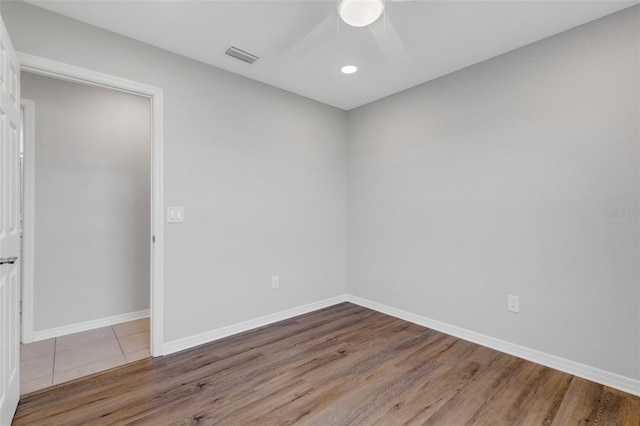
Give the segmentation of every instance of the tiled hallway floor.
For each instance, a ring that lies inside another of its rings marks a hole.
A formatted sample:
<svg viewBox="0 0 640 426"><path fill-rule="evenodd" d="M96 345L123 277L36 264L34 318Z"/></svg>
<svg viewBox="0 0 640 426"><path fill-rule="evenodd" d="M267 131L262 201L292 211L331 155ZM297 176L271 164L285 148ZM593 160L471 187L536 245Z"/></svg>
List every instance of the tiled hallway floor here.
<svg viewBox="0 0 640 426"><path fill-rule="evenodd" d="M149 319L147 318L96 329L32 343L21 346L21 395L70 380L112 368L150 356L149 347Z"/></svg>

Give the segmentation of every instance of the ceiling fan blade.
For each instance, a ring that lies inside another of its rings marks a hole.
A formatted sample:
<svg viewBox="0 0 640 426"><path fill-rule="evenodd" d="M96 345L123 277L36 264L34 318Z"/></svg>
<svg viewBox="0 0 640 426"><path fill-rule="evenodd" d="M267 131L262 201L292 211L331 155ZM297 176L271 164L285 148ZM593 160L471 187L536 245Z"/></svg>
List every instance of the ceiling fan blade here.
<svg viewBox="0 0 640 426"><path fill-rule="evenodd" d="M381 21L369 26L369 29L376 42L388 60L397 63L409 62L410 57L409 53L391 21L385 13Z"/></svg>
<svg viewBox="0 0 640 426"><path fill-rule="evenodd" d="M337 38L338 24L337 22L338 16L332 13L325 18L321 22L308 32L297 42L293 45L289 51L289 54L295 56L304 56L315 47L330 41L333 34Z"/></svg>

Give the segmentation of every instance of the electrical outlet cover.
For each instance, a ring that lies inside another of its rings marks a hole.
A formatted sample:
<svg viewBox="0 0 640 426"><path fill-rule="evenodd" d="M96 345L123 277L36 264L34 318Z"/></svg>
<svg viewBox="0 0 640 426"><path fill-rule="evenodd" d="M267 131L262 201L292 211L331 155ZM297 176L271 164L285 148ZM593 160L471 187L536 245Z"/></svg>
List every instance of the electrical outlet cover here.
<svg viewBox="0 0 640 426"><path fill-rule="evenodd" d="M508 295L508 304L507 309L512 312L519 313L519 297L517 296L512 295Z"/></svg>

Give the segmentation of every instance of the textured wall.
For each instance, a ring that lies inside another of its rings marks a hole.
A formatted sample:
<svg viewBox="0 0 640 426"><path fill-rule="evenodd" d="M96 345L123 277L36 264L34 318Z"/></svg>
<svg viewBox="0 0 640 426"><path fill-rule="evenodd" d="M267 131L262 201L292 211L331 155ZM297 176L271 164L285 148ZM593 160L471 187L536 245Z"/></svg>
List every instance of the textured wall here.
<svg viewBox="0 0 640 426"><path fill-rule="evenodd" d="M349 112L348 292L411 312L636 379L640 377L640 327L638 259L639 131L640 127L639 8L632 8L514 51ZM507 294L520 296L520 315L506 312ZM631 215L615 218L607 214L616 209L631 210Z"/></svg>

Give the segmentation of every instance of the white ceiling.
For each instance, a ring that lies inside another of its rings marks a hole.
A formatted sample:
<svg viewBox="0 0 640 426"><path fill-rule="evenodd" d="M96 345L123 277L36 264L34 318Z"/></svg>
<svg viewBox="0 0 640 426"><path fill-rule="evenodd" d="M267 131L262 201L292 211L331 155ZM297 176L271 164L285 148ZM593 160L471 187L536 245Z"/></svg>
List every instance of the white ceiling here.
<svg viewBox="0 0 640 426"><path fill-rule="evenodd" d="M640 1L583 1L579 0L561 1L540 0L530 1L396 1L386 0L386 17L365 28L350 27L336 17L336 0L260 1L111 1L27 0L32 4L129 37L346 110L359 106L631 6ZM256 54L262 58L252 66L223 55L230 44ZM352 75L343 75L339 69L346 64L358 65L359 71Z"/></svg>

